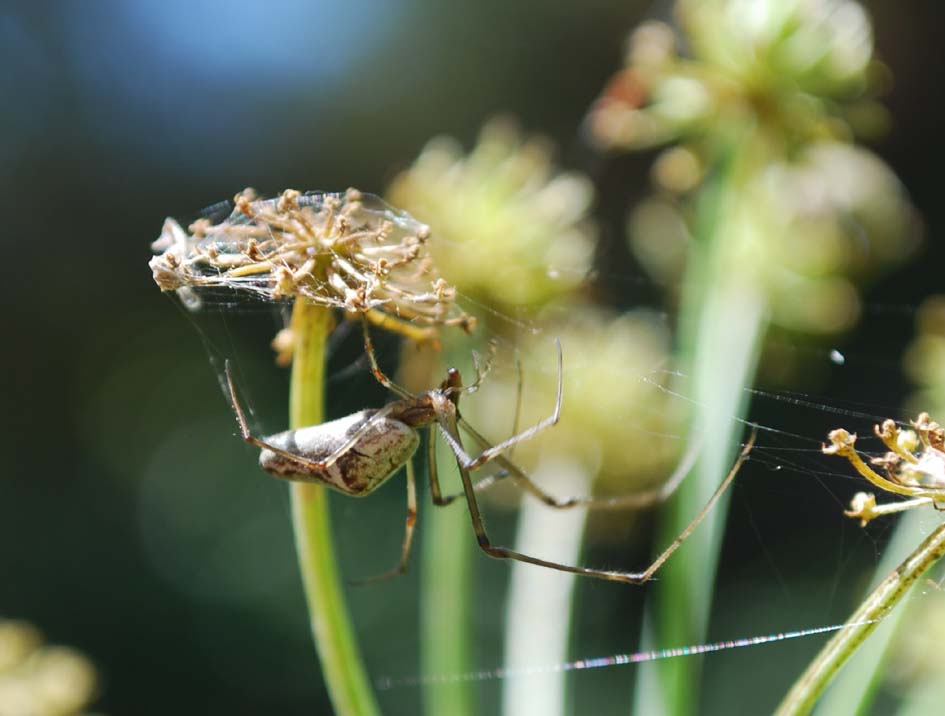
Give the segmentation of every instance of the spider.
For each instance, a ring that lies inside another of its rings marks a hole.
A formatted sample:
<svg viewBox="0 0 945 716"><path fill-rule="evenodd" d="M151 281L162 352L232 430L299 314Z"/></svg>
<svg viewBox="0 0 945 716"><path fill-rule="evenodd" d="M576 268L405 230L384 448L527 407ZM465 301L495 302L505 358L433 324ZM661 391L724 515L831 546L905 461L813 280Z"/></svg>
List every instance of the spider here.
<svg viewBox="0 0 945 716"><path fill-rule="evenodd" d="M644 507L669 497L690 469L681 469L660 489L612 498L577 497L559 500L539 488L524 470L503 455L517 444L530 439L559 421L563 392L563 377L561 345L557 340L557 391L553 413L536 424L494 445L470 425L459 413L460 396L476 392L490 366L483 370L477 354L473 354L477 379L464 387L459 370L451 368L438 388L416 395L392 381L380 370L366 323L362 322L365 350L375 379L398 398L379 409L365 409L337 420L257 438L251 432L238 399L228 363L226 373L231 400L243 440L261 449L259 463L263 470L276 477L294 481L315 482L355 498L367 496L405 466L407 489L407 512L400 560L394 569L361 582L379 581L406 572L417 514L416 488L412 458L420 443L419 429L428 430L427 463L433 504L442 507L464 496L479 547L491 558L509 559L598 579L634 584L645 583L692 533L731 483L754 443L752 434L729 473L686 529L644 570L637 572L610 571L563 564L534 557L492 543L485 529L475 493L506 477L552 508L567 509L580 505L609 508ZM434 435L437 429L454 455L464 490L456 495L442 495L436 466ZM502 468L501 474L473 482L470 472L492 461ZM482 450L475 458L467 452L460 433L460 427Z"/></svg>

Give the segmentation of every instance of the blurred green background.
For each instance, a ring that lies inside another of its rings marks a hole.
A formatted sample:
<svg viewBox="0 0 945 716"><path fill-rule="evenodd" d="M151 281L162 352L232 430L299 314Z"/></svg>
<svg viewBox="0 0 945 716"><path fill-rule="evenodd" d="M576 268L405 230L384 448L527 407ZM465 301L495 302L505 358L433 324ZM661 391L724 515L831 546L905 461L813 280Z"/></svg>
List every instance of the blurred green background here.
<svg viewBox="0 0 945 716"><path fill-rule="evenodd" d="M98 709L106 713L323 713L329 707L312 651L292 546L285 487L257 471L254 453L242 445L199 332L155 286L148 270L149 247L167 215L183 219L251 184L268 195L285 188L341 190L350 185L379 194L432 136L446 133L470 145L486 118L507 112L558 142L562 165L586 171L597 183L602 239L600 286L615 307L661 306L660 294L630 259L622 231L627 208L647 191L647 154L607 158L586 147L578 130L588 107L620 63L625 36L642 17L664 17L667 6L633 2L161 2L104 0L93 3L5 3L0 10L3 236L4 362L1 372L3 469L0 490L0 615L31 620L54 642L74 645L92 656L105 681ZM881 550L887 523L865 532L839 514L855 488L843 467L818 456L810 442L788 443L805 450L783 457L777 472L755 465L738 480L722 564L712 634L726 638L841 621ZM894 128L874 149L895 169L927 223L922 257L870 290L858 332L835 343L848 360L840 367L818 352L822 383L806 386L814 403L897 417L908 390L900 362L920 299L942 287L941 137L945 106L936 89L945 66L942 5L930 2L871 4L878 52L896 78L887 100ZM350 591L350 601L372 675L410 676L417 671L417 569L398 581ZM770 709L818 645L798 642L716 655L707 662L705 713L727 713L734 702ZM250 397L267 431L284 429L286 376L270 364L267 346L279 316L258 306L226 321L195 319L223 356L232 351L253 370ZM352 577L378 572L396 557L401 532L403 492L391 486L368 501L335 501L342 569ZM635 643L642 592L595 582L580 585L574 656L627 651ZM479 661L483 667L500 665L503 597L508 566L481 558L476 588ZM768 426L816 440L838 424L865 431L871 422L758 398L751 417ZM357 354L357 341L341 342L331 362L328 414L338 416L385 398L366 371L341 372ZM575 713L626 713L632 666L575 676ZM408 686L379 694L386 714L416 714L421 692ZM600 548L588 563L633 567L646 559L646 544L637 549ZM483 714L496 711L498 684L478 685ZM393 368L398 348L382 340L382 358ZM492 518L499 534L508 534L510 514Z"/></svg>

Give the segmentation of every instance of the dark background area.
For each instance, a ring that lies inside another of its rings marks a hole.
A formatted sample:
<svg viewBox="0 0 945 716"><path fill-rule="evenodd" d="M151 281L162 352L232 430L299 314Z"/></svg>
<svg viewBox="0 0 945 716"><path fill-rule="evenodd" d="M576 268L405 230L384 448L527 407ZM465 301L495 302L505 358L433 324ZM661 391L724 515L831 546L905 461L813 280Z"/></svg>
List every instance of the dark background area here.
<svg viewBox="0 0 945 716"><path fill-rule="evenodd" d="M199 333L150 280L149 249L167 215L183 218L250 185L269 195L287 187L338 190L351 186L379 193L433 135L452 134L469 146L484 121L500 111L557 140L564 165L587 171L599 185L606 291L620 307L659 301L625 255L622 218L632 201L646 192L648 156L601 158L581 143L579 127L587 108L621 60L624 37L639 19L665 11L637 2L164 2L103 0L99 2L5 3L0 7L0 175L4 349L0 377L0 455L0 615L31 620L54 642L74 645L92 656L105 678L99 710L106 713L316 713L328 704L314 662L294 562L284 486L257 473L252 452L241 445ZM942 287L944 207L941 194L945 9L935 1L871 5L878 52L896 79L887 101L895 126L875 148L897 172L927 223L923 256L870 290L859 331L835 343L848 358L821 385L800 387L825 405L864 404L870 413L902 417L899 407L909 389L899 368L919 301ZM811 452L796 472L751 471L737 488L721 578L717 635L721 638L843 620L851 594L883 545L883 527L865 534L838 514L854 488L829 474L843 471ZM350 592L372 674L405 675L416 669L416 578L415 573L395 583ZM397 551L402 495L391 489L364 503L336 502L342 566L350 574L371 573ZM751 699L745 688L784 690L816 645L780 645L758 655L713 655L709 665L712 704ZM270 365L265 347L277 318L266 310L251 310L225 324L220 351L234 350L257 371L250 395L268 429L283 429L285 377ZM581 656L628 650L640 597L597 584L582 586ZM482 666L499 664L504 564L481 564L479 629ZM760 399L752 418L791 433L819 439L839 417ZM384 398L364 371L332 383L329 410L333 417ZM579 675L577 694L585 704L631 677L626 672ZM416 713L419 693L407 689L381 694L386 713ZM724 604L753 589L752 607L733 615ZM632 555L616 551L593 560L607 564L643 558L645 546ZM736 671L747 663L759 670L758 684L746 684ZM342 347L331 366L339 372L350 356ZM484 714L498 687L483 685ZM221 328L196 323L214 339Z"/></svg>

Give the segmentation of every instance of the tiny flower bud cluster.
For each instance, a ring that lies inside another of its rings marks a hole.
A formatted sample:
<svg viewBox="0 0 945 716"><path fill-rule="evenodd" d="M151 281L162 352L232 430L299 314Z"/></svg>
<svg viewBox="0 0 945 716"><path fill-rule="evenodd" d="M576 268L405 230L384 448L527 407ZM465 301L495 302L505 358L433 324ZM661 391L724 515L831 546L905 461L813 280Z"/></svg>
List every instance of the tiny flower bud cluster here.
<svg viewBox="0 0 945 716"><path fill-rule="evenodd" d="M406 213L394 209L375 197L350 189L345 193L304 193L288 189L277 199L259 200L250 189L235 196L233 213L217 224L201 218L184 231L174 219L166 220L161 236L151 247L159 254L150 261L155 281L163 291L177 291L189 306L200 306L199 288L220 287L249 292L270 300L302 297L316 304L366 316L370 321L415 336L418 329L457 324L470 331L473 319L454 308L455 289L438 276L427 251L430 229Z"/></svg>

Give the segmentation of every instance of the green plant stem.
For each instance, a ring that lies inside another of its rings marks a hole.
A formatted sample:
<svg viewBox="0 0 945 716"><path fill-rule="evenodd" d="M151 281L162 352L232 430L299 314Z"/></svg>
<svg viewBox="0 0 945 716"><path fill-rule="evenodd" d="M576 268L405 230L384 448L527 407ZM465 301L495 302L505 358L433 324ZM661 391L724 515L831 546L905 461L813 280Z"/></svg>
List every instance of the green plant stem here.
<svg viewBox="0 0 945 716"><path fill-rule="evenodd" d="M914 552L880 583L845 623L849 626L836 634L825 646L792 687L776 711L774 716L805 716L810 713L814 705L835 674L870 634L875 630L879 623L903 598L921 576L945 555L945 524L942 524L927 537Z"/></svg>
<svg viewBox="0 0 945 716"><path fill-rule="evenodd" d="M511 576L506 605L504 668L526 670L537 665L561 663L567 660L577 576L518 562L510 562ZM520 504L514 549L522 553L551 558L569 564L579 564L587 516L587 508L557 511L524 494ZM506 716L562 716L568 712L566 672L562 670L503 680L502 686L502 713ZM577 459L550 453L543 456L533 472L535 481L554 494L563 495L590 494L593 480L586 467Z"/></svg>
<svg viewBox="0 0 945 716"><path fill-rule="evenodd" d="M431 507L422 527L421 645L422 671L427 675L460 674L471 671L472 617L472 575L477 552L465 505L457 502L446 508ZM423 698L424 712L429 716L472 716L476 711L472 681L451 683L432 683L425 687ZM436 457L439 477L446 493L456 491L449 478L456 474L456 460L451 451L445 448L441 440L437 440Z"/></svg>
<svg viewBox="0 0 945 716"><path fill-rule="evenodd" d="M327 490L318 484L292 482L290 488L292 515L299 563L313 633L325 680L337 716L371 716L379 712L361 657L345 602L333 544ZM324 422L324 384L325 342L332 325L331 313L300 298L294 304L292 319L294 347L290 392L290 427L294 429Z"/></svg>
<svg viewBox="0 0 945 716"><path fill-rule="evenodd" d="M867 642L862 645L850 659L849 666L841 672L816 708L816 716L848 716L853 713L868 713L877 688L882 678L882 665L888 648L906 612L905 604L901 604L886 616ZM875 588L885 575L907 556L915 544L921 540L926 528L926 518L921 509L902 516L876 570L871 588Z"/></svg>
<svg viewBox="0 0 945 716"><path fill-rule="evenodd" d="M767 321L767 298L757 279L758 267L747 265L740 251L760 238L749 234L753 227L742 218L741 189L745 168L738 165L753 151L746 141L721 164L716 177L705 187L697 208L696 245L690 255L681 318L681 356L686 378L677 389L692 400L691 439L701 438L704 446L695 467L664 511L656 544L658 550L677 536L704 504L730 468L736 453L748 404L746 388L752 382ZM698 643L706 638L718 559L729 501L726 494L701 524L696 538L688 540L659 573L647 603L643 649L658 648L665 644ZM683 716L694 713L699 702L701 658L689 658L641 665L635 696L635 713Z"/></svg>

